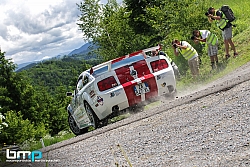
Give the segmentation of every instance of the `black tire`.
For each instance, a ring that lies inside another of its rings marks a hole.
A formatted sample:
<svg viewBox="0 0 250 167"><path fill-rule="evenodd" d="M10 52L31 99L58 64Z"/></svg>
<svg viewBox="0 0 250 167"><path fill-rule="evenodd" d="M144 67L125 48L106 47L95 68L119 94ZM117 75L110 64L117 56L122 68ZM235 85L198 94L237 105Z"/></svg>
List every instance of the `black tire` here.
<svg viewBox="0 0 250 167"><path fill-rule="evenodd" d="M100 121L98 127L100 128L108 125L108 118L103 119L105 120Z"/></svg>
<svg viewBox="0 0 250 167"><path fill-rule="evenodd" d="M76 135L80 135L84 133L87 133L88 132L88 128L80 129L77 125L72 115L69 115L68 117L68 121L71 131Z"/></svg>
<svg viewBox="0 0 250 167"><path fill-rule="evenodd" d="M174 100L177 96L177 91L176 88L173 92L165 94L165 98L169 99L170 100Z"/></svg>
<svg viewBox="0 0 250 167"><path fill-rule="evenodd" d="M177 90L175 88L175 91L170 94L170 99L172 99L172 100L176 98L177 96Z"/></svg>
<svg viewBox="0 0 250 167"><path fill-rule="evenodd" d="M100 122L98 118L91 107L87 102L83 103L85 104L85 109L88 116L92 124L92 127L96 129L100 126L99 125Z"/></svg>

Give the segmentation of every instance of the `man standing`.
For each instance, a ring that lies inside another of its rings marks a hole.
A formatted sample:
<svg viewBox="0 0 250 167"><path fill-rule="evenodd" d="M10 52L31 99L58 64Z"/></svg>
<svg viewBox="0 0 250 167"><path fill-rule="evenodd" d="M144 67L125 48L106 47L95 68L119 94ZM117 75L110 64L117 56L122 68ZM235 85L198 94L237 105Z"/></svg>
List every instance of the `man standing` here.
<svg viewBox="0 0 250 167"><path fill-rule="evenodd" d="M172 45L174 50L175 55L178 56L180 52L183 56L188 62L189 67L191 71L193 78L196 78L199 74L199 60L197 51L187 42L185 41L180 41L177 39L176 39L172 41Z"/></svg>
<svg viewBox="0 0 250 167"><path fill-rule="evenodd" d="M225 46L226 58L227 60L230 56L229 51L229 46L230 44L231 48L234 52L234 57L235 57L239 54L236 51L235 45L234 44L232 40L232 25L225 17L221 11L217 10L217 11L212 7L210 7L207 13L205 13L208 18L209 22L212 22L214 19L216 22L218 27L222 30L222 34Z"/></svg>
<svg viewBox="0 0 250 167"><path fill-rule="evenodd" d="M210 56L210 58L212 70L215 69L215 61L218 66L218 55L217 57L218 51L218 39L216 35L212 33L208 30L194 30L193 33L193 35L191 39L194 40L195 43L200 43L198 42L205 43L208 45L208 56Z"/></svg>

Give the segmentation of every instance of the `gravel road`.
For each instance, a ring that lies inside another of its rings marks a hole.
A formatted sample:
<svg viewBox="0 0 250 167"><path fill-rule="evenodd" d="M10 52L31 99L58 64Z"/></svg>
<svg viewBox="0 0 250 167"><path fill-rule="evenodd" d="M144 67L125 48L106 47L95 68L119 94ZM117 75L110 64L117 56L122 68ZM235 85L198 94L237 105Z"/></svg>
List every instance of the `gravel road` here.
<svg viewBox="0 0 250 167"><path fill-rule="evenodd" d="M157 108L135 114L126 119L94 131L57 144L43 149L43 158L50 160L57 160L60 162L49 162L48 166L64 167L68 166L73 167L109 167L122 166L145 167L201 167L225 167L250 166L250 80L250 62L230 74L214 82L209 84L203 88L186 95L180 96L173 101L169 102L165 101ZM17 163L16 166L46 166L46 164L37 162L31 164Z"/></svg>

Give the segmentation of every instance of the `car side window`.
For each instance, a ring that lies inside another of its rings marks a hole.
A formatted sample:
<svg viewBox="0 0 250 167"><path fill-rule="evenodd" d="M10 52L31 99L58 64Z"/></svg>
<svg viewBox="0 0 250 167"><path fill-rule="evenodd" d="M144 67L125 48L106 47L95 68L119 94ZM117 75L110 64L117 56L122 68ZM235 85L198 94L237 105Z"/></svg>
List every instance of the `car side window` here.
<svg viewBox="0 0 250 167"><path fill-rule="evenodd" d="M89 82L89 77L85 75L82 80L82 86L83 84L82 88L83 87Z"/></svg>
<svg viewBox="0 0 250 167"><path fill-rule="evenodd" d="M90 79L89 76L85 75L83 76L81 76L79 77L76 89L76 93L80 91L88 82L89 84Z"/></svg>

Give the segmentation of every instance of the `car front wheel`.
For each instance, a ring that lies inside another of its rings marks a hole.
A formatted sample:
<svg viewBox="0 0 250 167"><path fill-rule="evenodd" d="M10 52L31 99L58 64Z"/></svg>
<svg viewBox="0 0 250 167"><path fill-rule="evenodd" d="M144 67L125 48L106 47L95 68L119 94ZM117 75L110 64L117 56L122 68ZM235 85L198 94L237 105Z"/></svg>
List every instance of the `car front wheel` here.
<svg viewBox="0 0 250 167"><path fill-rule="evenodd" d="M85 103L85 109L91 123L93 127L93 128L97 129L99 126L99 122L100 122L96 115L89 104L86 102Z"/></svg>
<svg viewBox="0 0 250 167"><path fill-rule="evenodd" d="M71 131L76 135L80 135L84 133L88 132L88 128L80 129L74 119L72 115L69 115L68 117L68 121Z"/></svg>

